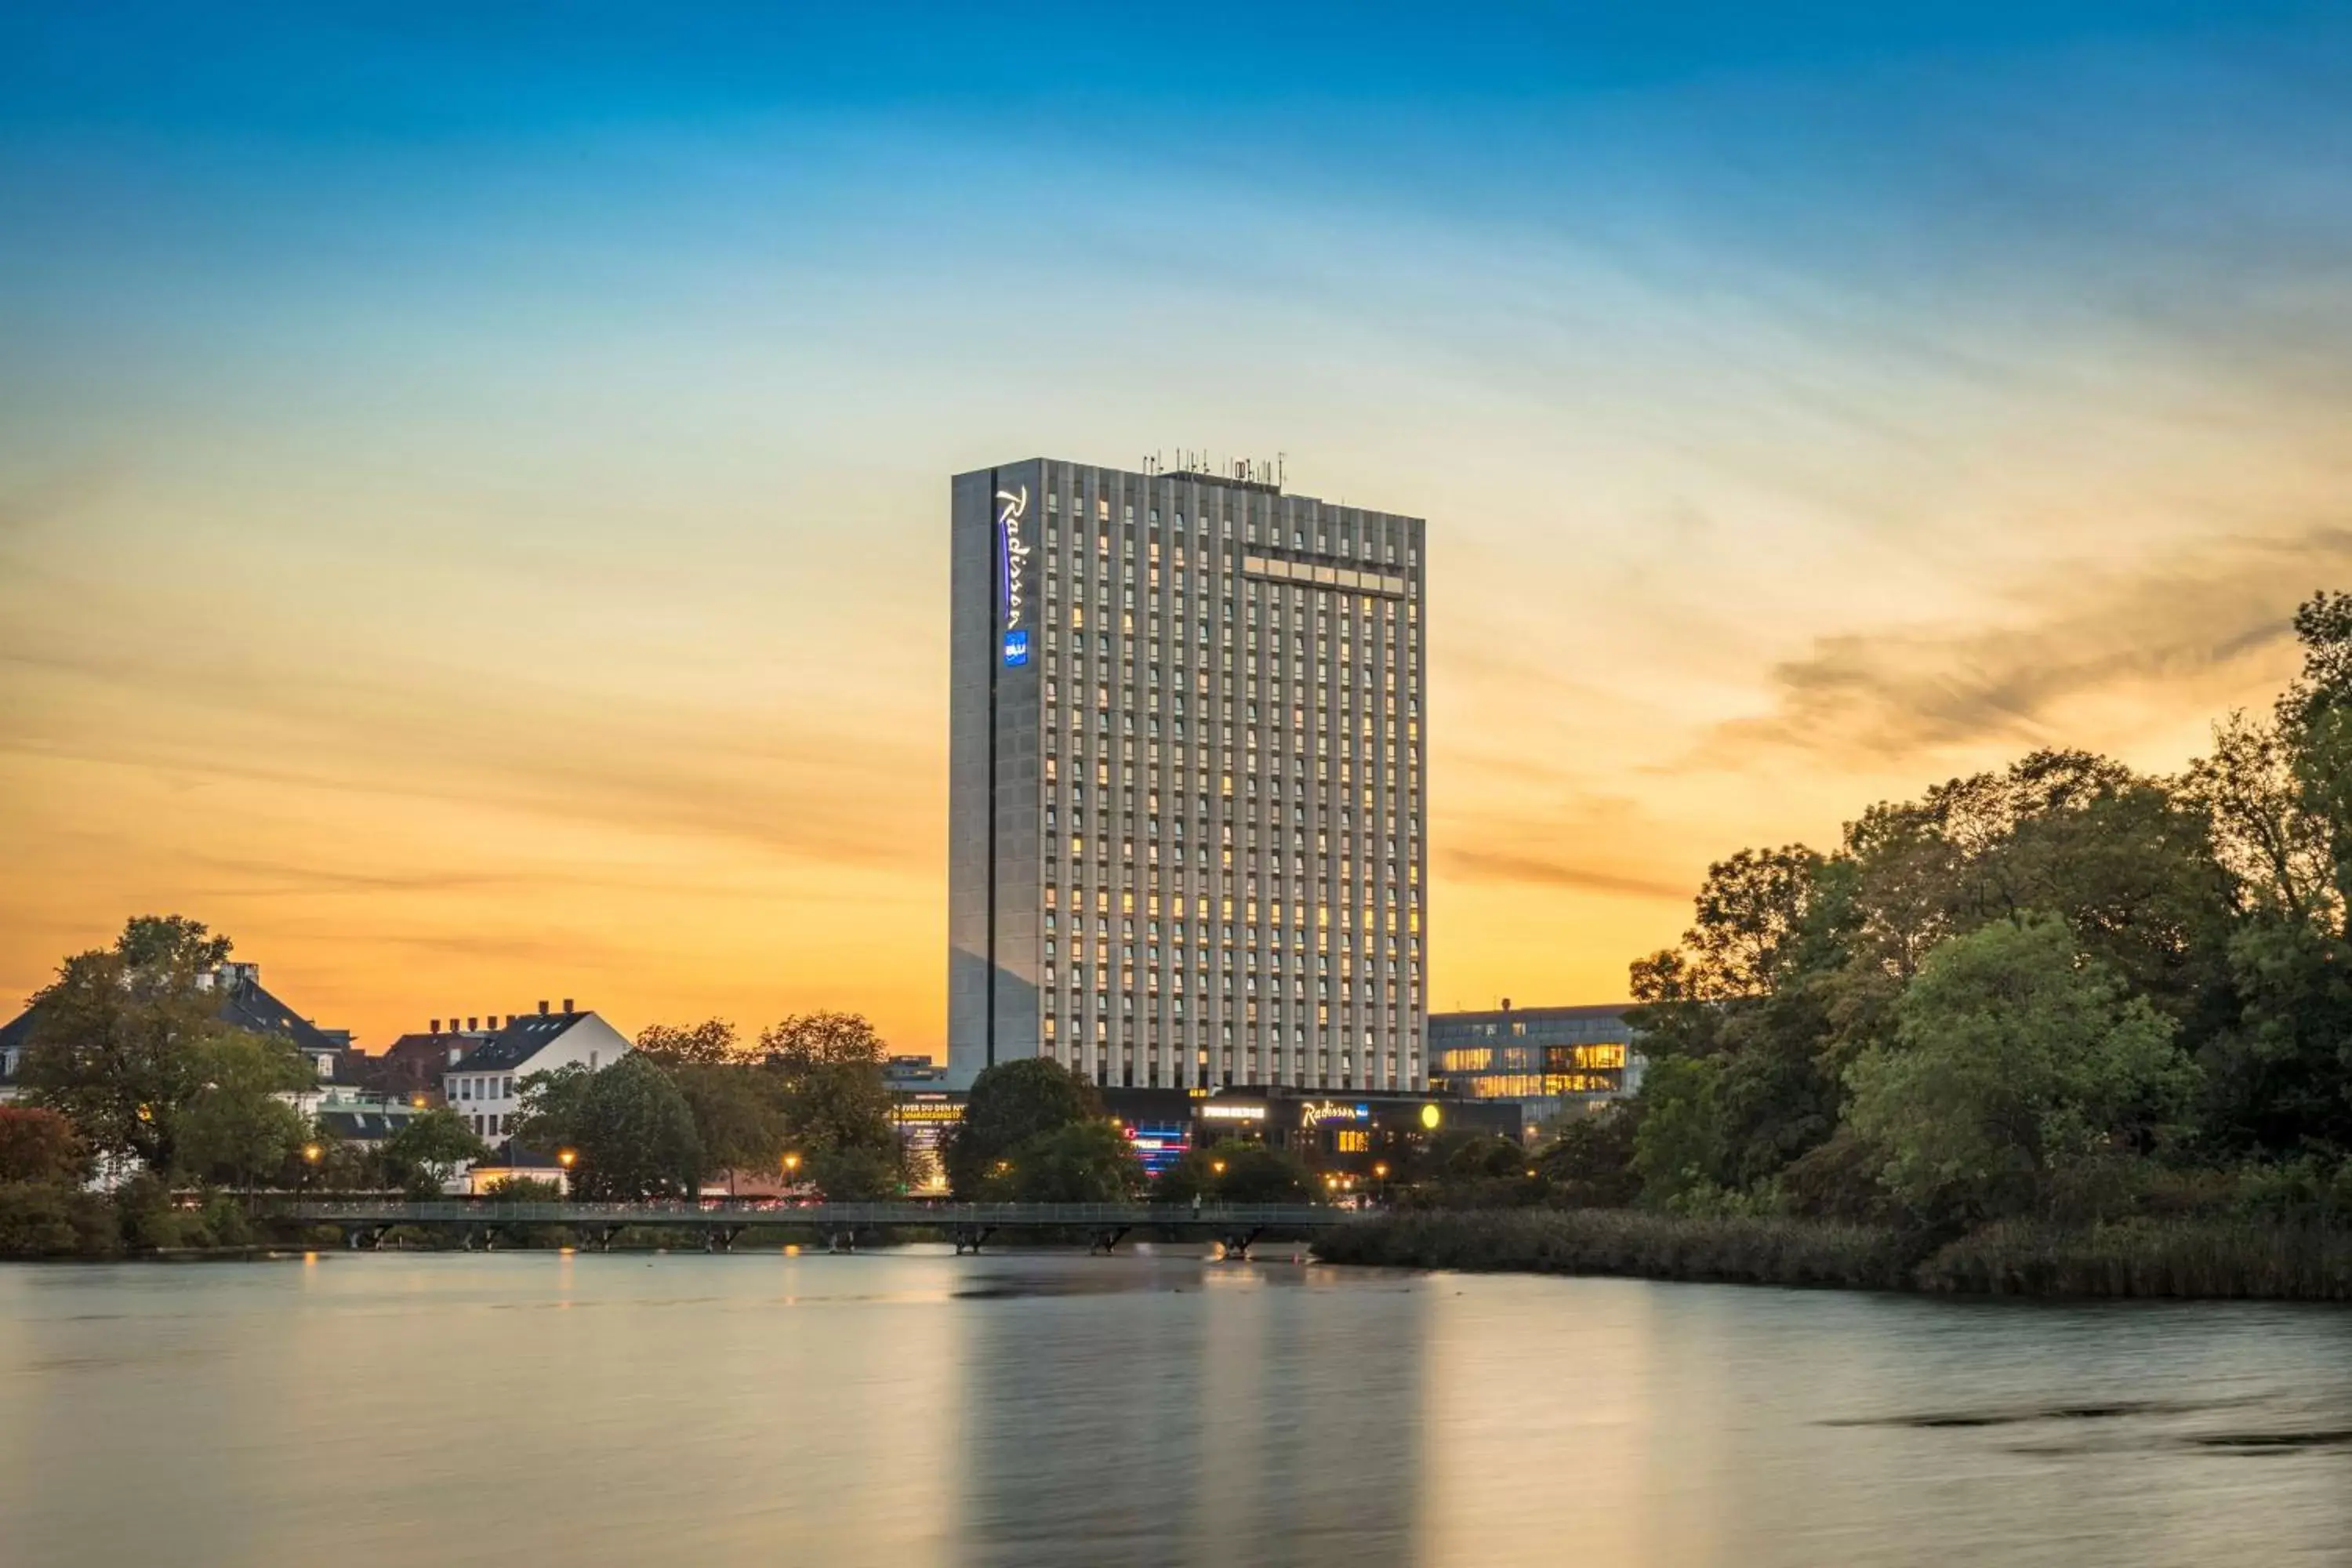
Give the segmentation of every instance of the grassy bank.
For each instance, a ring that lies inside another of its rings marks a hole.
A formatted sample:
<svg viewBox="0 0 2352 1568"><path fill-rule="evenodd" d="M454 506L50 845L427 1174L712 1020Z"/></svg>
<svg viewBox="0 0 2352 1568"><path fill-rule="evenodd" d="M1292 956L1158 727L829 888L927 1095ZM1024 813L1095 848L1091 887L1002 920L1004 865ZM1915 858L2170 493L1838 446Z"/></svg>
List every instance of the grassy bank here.
<svg viewBox="0 0 2352 1568"><path fill-rule="evenodd" d="M2074 1230L2020 1225L1993 1226L1946 1243L1890 1229L1780 1218L1688 1218L1638 1210L1510 1210L1397 1213L1368 1218L1327 1234L1315 1244L1318 1258L1335 1264L1646 1278L1661 1279L2056 1297L2352 1300L2352 1233L2207 1221L2145 1222Z"/></svg>

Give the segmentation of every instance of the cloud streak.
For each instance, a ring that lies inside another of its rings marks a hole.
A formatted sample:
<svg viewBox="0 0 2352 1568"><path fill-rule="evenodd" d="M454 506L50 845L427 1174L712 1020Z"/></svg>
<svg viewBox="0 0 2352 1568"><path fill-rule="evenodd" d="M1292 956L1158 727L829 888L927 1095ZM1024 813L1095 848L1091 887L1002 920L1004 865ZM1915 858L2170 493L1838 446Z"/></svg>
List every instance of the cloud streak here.
<svg viewBox="0 0 2352 1568"><path fill-rule="evenodd" d="M2352 525L2329 524L2271 541L2228 541L2181 550L2141 568L2097 571L2054 563L2007 595L2009 604L1987 624L1947 624L1822 637L1805 655L1774 665L1769 677L1769 711L1717 724L1688 761L1700 765L1735 768L1762 749L1886 763L1993 745L2029 746L2061 740L2058 719L2074 702L2158 688L2173 700L2224 683L2254 684L2274 679L2288 659L2292 609L2315 588L2352 578Z"/></svg>

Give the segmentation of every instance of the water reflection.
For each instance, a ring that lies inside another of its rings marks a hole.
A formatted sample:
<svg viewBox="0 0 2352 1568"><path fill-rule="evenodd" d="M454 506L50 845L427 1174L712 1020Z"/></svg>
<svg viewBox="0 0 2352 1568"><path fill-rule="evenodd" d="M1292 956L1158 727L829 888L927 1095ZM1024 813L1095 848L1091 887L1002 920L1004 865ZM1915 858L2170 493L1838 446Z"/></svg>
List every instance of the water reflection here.
<svg viewBox="0 0 2352 1568"><path fill-rule="evenodd" d="M2352 1311L2235 1306L2101 1308L1981 1304L1615 1281L1344 1275L1281 1262L1227 1268L1188 1257L907 1254L856 1257L328 1257L282 1267L0 1268L0 1562L70 1568L154 1561L205 1568L274 1564L735 1563L953 1568L1102 1563L1454 1568L1568 1562L1600 1568L1762 1565L2352 1563Z"/></svg>
<svg viewBox="0 0 2352 1568"><path fill-rule="evenodd" d="M1013 1271L992 1281L996 1297L969 1319L965 1413L957 1446L964 1480L958 1510L958 1561L981 1568L1009 1564L1319 1563L1343 1557L1366 1568L1412 1562L1426 1296L1412 1288L1374 1289L1282 1265L1203 1265L1188 1260L1142 1263L1117 1276L1118 1295L1068 1294L1064 1273Z"/></svg>

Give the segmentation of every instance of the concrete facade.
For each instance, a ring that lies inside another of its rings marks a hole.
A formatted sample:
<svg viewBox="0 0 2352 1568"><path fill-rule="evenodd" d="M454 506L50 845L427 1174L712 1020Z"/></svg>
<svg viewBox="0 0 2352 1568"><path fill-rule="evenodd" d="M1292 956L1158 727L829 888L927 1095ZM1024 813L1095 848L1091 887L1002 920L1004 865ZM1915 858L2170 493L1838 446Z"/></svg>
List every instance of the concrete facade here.
<svg viewBox="0 0 2352 1568"><path fill-rule="evenodd" d="M990 1063L1045 1055L1107 1087L1202 1088L1242 1084L1346 1090L1423 1087L1426 914L1423 521L1281 493L1274 485L1196 472L1136 473L1037 458L957 476L951 483L950 1077L961 1088Z"/></svg>

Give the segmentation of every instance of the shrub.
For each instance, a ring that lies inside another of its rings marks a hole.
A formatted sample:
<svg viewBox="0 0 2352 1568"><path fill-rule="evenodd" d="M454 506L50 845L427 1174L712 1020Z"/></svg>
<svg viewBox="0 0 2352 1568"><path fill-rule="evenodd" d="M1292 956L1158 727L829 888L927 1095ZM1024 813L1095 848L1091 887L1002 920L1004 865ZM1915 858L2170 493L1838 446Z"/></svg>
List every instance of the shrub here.
<svg viewBox="0 0 2352 1568"><path fill-rule="evenodd" d="M1916 1283L1928 1290L1991 1294L2074 1297L2352 1300L2352 1233L2318 1227L2224 1221L2129 1221L2072 1229L2022 1221L1990 1225L1955 1240L1919 1266Z"/></svg>
<svg viewBox="0 0 2352 1568"><path fill-rule="evenodd" d="M0 1184L0 1258L107 1258L121 1251L121 1237L113 1207L103 1196L57 1182L12 1182Z"/></svg>

